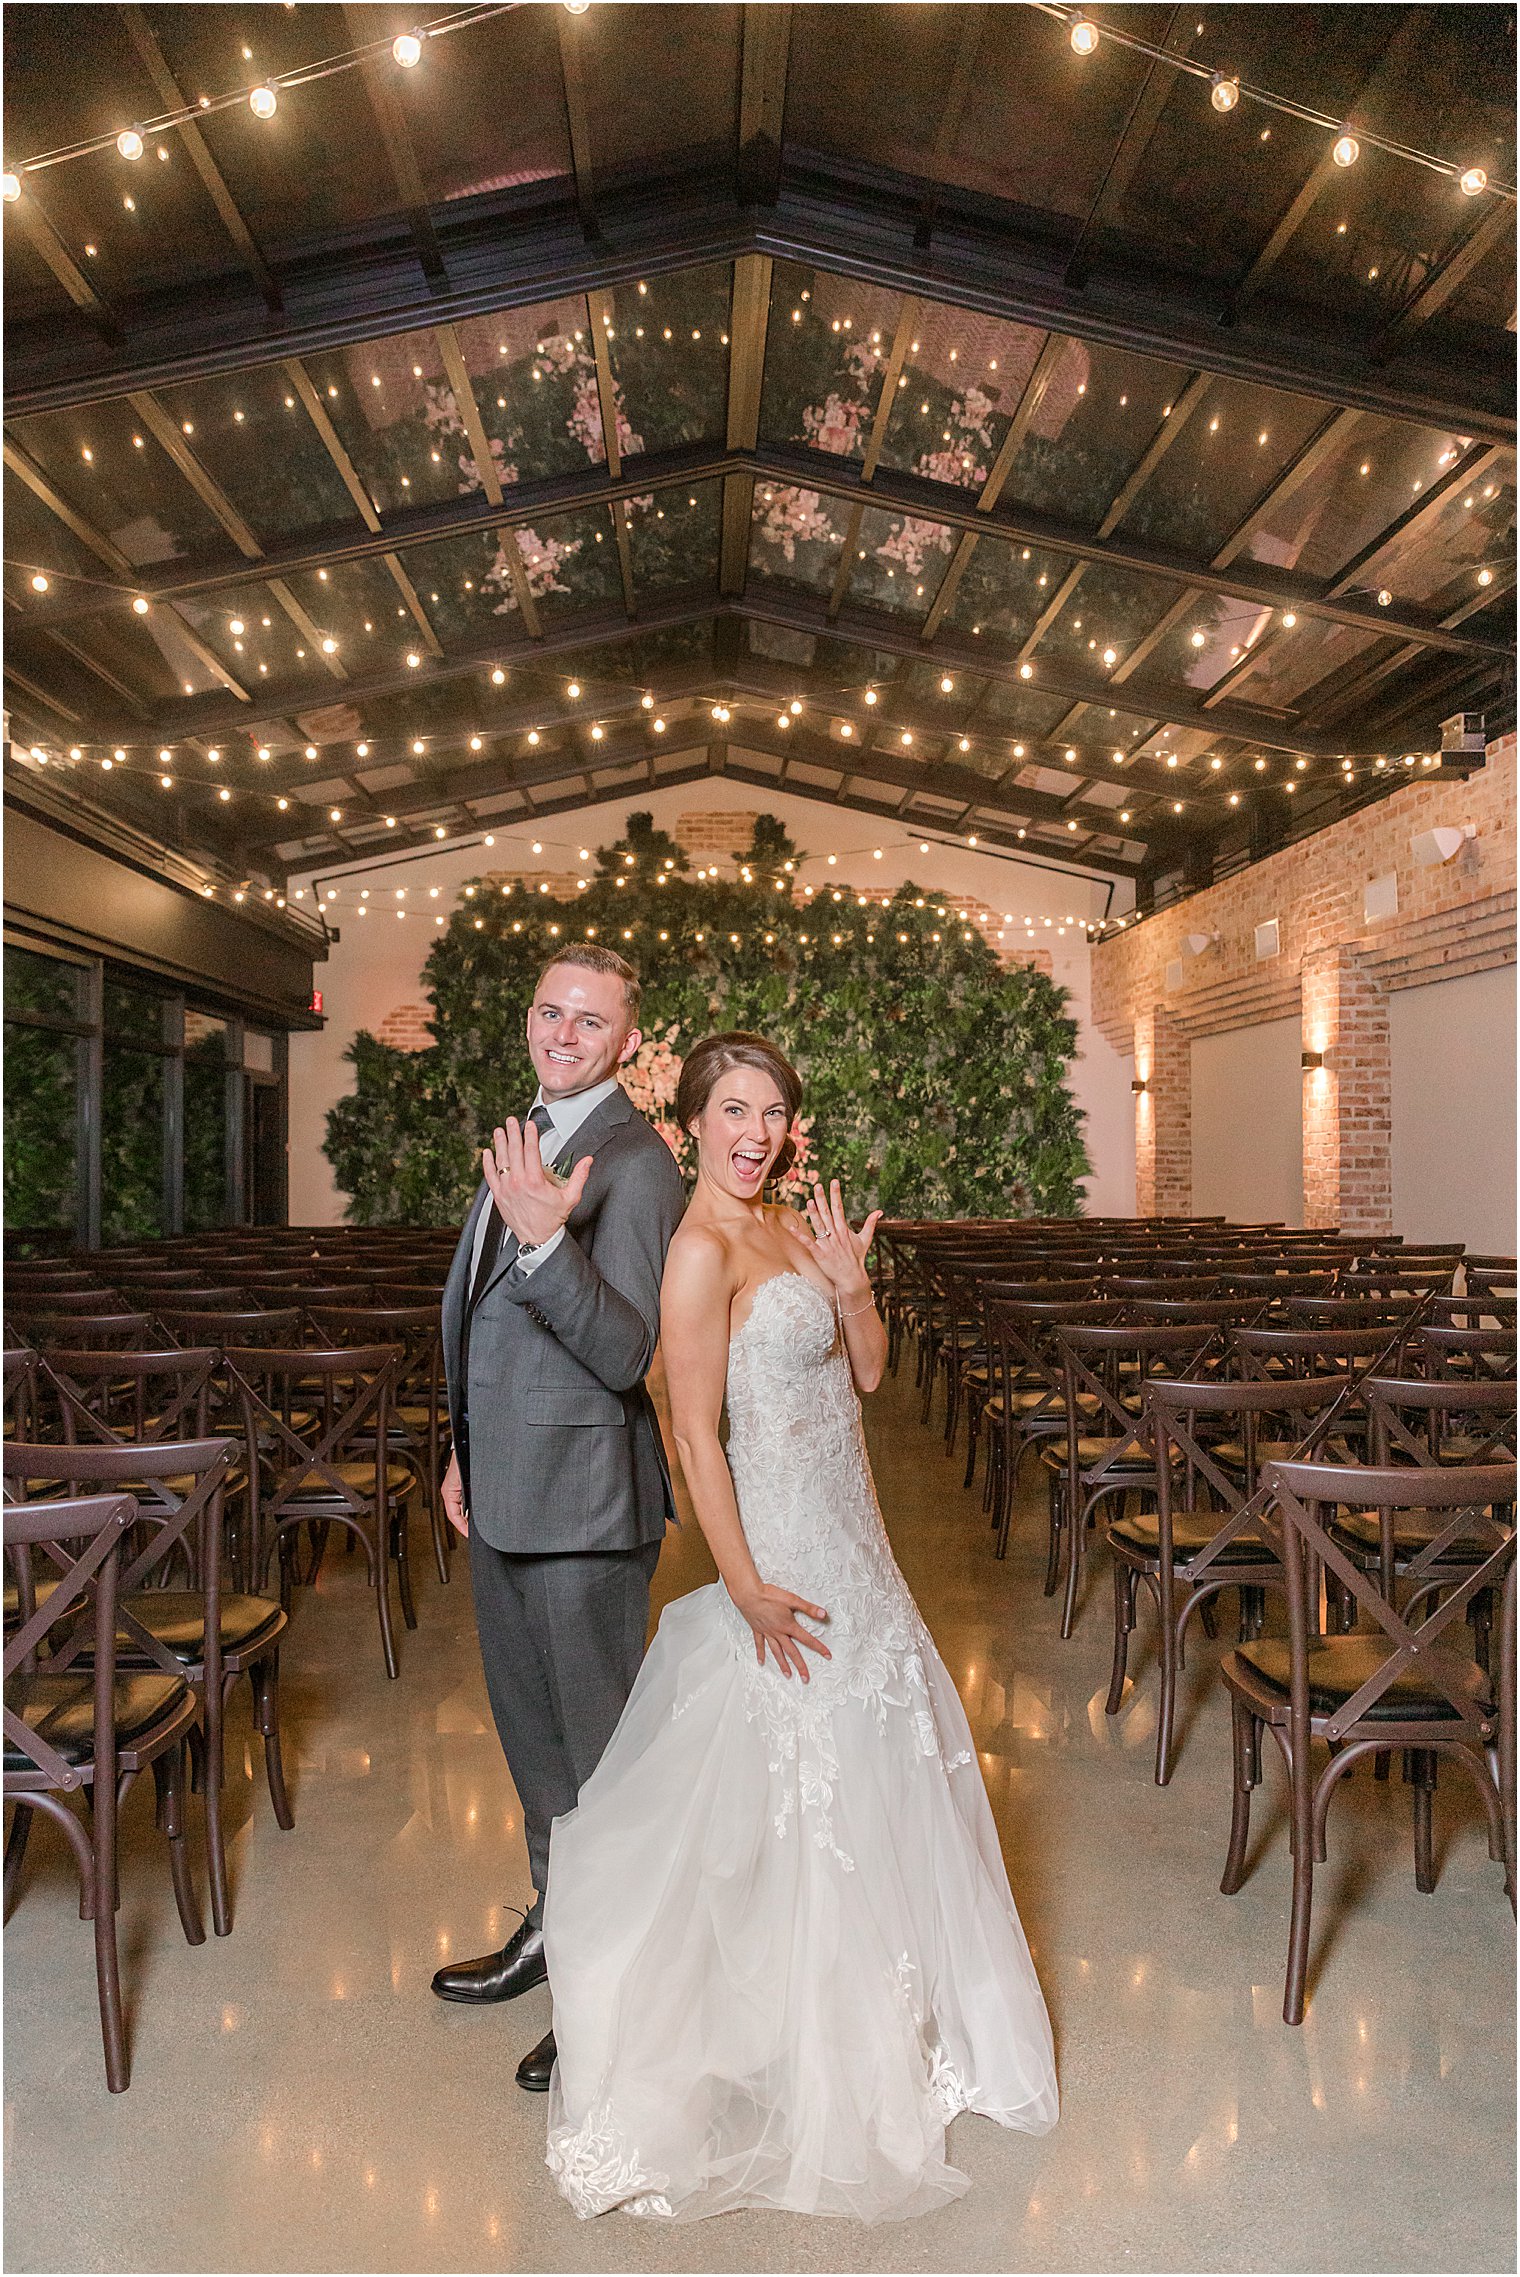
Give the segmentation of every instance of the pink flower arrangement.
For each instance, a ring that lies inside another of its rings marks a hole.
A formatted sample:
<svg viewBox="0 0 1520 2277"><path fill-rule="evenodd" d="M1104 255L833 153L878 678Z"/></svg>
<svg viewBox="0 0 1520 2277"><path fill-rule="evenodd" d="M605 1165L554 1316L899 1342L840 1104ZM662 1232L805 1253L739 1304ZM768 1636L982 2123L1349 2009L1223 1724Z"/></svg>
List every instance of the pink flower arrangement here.
<svg viewBox="0 0 1520 2277"><path fill-rule="evenodd" d="M761 536L780 547L784 559L789 563L795 560L798 542L831 539L835 535L827 515L822 509L818 492L787 486L776 490L766 507L760 523Z"/></svg>

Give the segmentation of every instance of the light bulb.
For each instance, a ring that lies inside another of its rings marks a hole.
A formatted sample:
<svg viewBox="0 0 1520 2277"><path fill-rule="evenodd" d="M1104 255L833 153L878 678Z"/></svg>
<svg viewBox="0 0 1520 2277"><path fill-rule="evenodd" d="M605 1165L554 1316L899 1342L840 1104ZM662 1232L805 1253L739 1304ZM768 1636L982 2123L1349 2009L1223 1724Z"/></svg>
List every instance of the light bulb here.
<svg viewBox="0 0 1520 2277"><path fill-rule="evenodd" d="M1459 187L1466 196L1477 196L1487 187L1488 178L1485 169L1476 166L1464 170L1459 178Z"/></svg>
<svg viewBox="0 0 1520 2277"><path fill-rule="evenodd" d="M572 681L568 684L567 693L571 699L575 699L579 698L581 691L580 685L577 681Z"/></svg>
<svg viewBox="0 0 1520 2277"><path fill-rule="evenodd" d="M1282 622L1285 629L1293 629L1297 622L1296 612L1288 611L1283 614Z"/></svg>
<svg viewBox="0 0 1520 2277"><path fill-rule="evenodd" d="M137 596L132 603L133 612L141 616L148 613L150 604L145 597Z"/></svg>
<svg viewBox="0 0 1520 2277"><path fill-rule="evenodd" d="M273 116L277 108L278 99L273 86L261 85L252 91L249 98L250 107L254 115L262 119L267 119Z"/></svg>
<svg viewBox="0 0 1520 2277"><path fill-rule="evenodd" d="M581 15L587 12L591 0L564 0L564 4L568 12L574 15Z"/></svg>
<svg viewBox="0 0 1520 2277"><path fill-rule="evenodd" d="M954 684L952 676L946 675L941 678L940 687L942 693L948 694L953 692Z"/></svg>
<svg viewBox="0 0 1520 2277"><path fill-rule="evenodd" d="M39 571L31 579L31 589L40 594L49 591L49 579Z"/></svg>
<svg viewBox="0 0 1520 2277"><path fill-rule="evenodd" d="M116 146L120 154L129 161L136 161L142 156L144 147L141 135L134 128L121 131L116 140Z"/></svg>
<svg viewBox="0 0 1520 2277"><path fill-rule="evenodd" d="M1240 99L1239 78L1228 77L1216 72L1212 77L1210 98L1212 106L1220 113L1228 113L1236 107Z"/></svg>
<svg viewBox="0 0 1520 2277"><path fill-rule="evenodd" d="M1485 567L1478 572L1477 579L1479 585L1485 587L1493 582L1493 573L1491 569Z"/></svg>
<svg viewBox="0 0 1520 2277"><path fill-rule="evenodd" d="M1350 133L1343 133L1335 142L1332 149L1332 157L1335 164L1343 168L1348 168L1356 162L1360 154L1360 146L1358 140Z"/></svg>
<svg viewBox="0 0 1520 2277"><path fill-rule="evenodd" d="M1391 605L1393 596L1388 588L1381 588L1377 593L1376 598L1379 606L1384 607Z"/></svg>
<svg viewBox="0 0 1520 2277"><path fill-rule="evenodd" d="M420 38L415 33L403 33L396 37L392 45L392 51L395 61L404 68L412 68L418 63L422 51Z"/></svg>
<svg viewBox="0 0 1520 2277"><path fill-rule="evenodd" d="M14 173L7 171L0 178L0 184L6 202L16 202L21 196L21 185L19 177Z"/></svg>
<svg viewBox="0 0 1520 2277"><path fill-rule="evenodd" d="M1079 15L1071 24L1069 36L1072 50L1083 58L1093 53L1099 42L1099 29L1090 19Z"/></svg>

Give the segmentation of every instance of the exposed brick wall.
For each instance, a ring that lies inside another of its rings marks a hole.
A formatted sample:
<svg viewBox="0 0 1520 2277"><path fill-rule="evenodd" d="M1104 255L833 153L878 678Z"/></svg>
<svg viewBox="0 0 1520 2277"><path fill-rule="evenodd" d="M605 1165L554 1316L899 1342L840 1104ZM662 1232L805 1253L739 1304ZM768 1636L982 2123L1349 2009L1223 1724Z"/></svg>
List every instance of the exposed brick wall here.
<svg viewBox="0 0 1520 2277"><path fill-rule="evenodd" d="M1143 1214L1188 1208L1190 1197L1190 1055L1192 1039L1301 1012L1305 1050L1326 1053L1326 1067L1304 1073L1303 1156L1305 1222L1362 1234L1392 1230L1392 1108L1389 991L1514 963L1516 891L1515 803L1516 739L1511 735L1490 745L1485 766L1468 780L1414 779L1382 802L1093 947L1092 996L1094 1021L1120 1051L1131 1051L1150 1088L1136 1099L1137 1209ZM1451 862L1422 869L1414 860L1411 839L1439 825L1472 823L1478 834ZM1397 908L1381 918L1365 914L1365 887L1391 875L1397 880ZM1258 960L1254 929L1273 917L1279 924L1279 953ZM1189 934L1219 937L1195 957L1185 947Z"/></svg>
<svg viewBox="0 0 1520 2277"><path fill-rule="evenodd" d="M380 1024L376 1035L380 1042L403 1052L418 1052L430 1048L434 1041L431 1025L431 1008L424 1004L404 1004L394 1008Z"/></svg>
<svg viewBox="0 0 1520 2277"><path fill-rule="evenodd" d="M1378 803L1094 946L1092 957L1092 1017L1117 1050L1129 1051L1137 1013L1163 1000L1192 1036L1205 1035L1289 1015L1299 1006L1299 971L1306 952L1355 942L1392 987L1403 987L1514 962L1516 738L1510 735L1490 745L1486 764L1467 780L1416 779ZM1411 837L1437 824L1476 824L1478 838L1451 863L1422 870L1413 860ZM1363 916L1364 887L1391 872L1398 880L1398 915L1369 923ZM1281 951L1275 959L1257 962L1253 929L1272 916L1280 919ZM1218 932L1220 943L1196 958L1183 954L1186 935ZM1167 990L1166 966L1182 958L1183 986Z"/></svg>
<svg viewBox="0 0 1520 2277"><path fill-rule="evenodd" d="M1392 1137L1391 1046L1387 993L1353 947L1343 945L1308 952L1302 966L1303 1048L1326 1055L1324 1067L1305 1071L1303 1082L1304 1223L1364 1235L1392 1230Z"/></svg>
<svg viewBox="0 0 1520 2277"><path fill-rule="evenodd" d="M1136 1095L1136 1212L1141 1216L1189 1214L1191 1207L1191 1045L1185 1032L1163 1007L1154 1007L1136 1020L1134 1031L1136 1075L1147 1082L1147 1091Z"/></svg>

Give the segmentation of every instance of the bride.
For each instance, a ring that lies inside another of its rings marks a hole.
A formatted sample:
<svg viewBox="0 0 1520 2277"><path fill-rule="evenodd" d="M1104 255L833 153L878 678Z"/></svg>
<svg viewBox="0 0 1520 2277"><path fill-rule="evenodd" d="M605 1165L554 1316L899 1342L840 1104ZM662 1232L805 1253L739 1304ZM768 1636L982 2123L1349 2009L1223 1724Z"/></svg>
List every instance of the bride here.
<svg viewBox="0 0 1520 2277"><path fill-rule="evenodd" d="M863 1264L880 1212L852 1231L835 1182L799 1215L763 1199L764 1185L786 1169L802 1083L783 1055L758 1035L711 1035L686 1058L675 1106L699 1153L696 1191L668 1254L662 1293L662 1345L684 1477L722 1579L669 1605L604 1758L553 1831L545 1935L559 2060L551 2091L547 2162L577 2215L622 2210L688 2220L745 2207L880 2219L928 2212L969 2187L945 2156L945 2123L966 2110L1037 2135L1058 2115L1051 2035L961 1704L894 1561L873 1490L856 1394L880 1383L886 1342ZM727 1398L727 1457L718 1431Z"/></svg>

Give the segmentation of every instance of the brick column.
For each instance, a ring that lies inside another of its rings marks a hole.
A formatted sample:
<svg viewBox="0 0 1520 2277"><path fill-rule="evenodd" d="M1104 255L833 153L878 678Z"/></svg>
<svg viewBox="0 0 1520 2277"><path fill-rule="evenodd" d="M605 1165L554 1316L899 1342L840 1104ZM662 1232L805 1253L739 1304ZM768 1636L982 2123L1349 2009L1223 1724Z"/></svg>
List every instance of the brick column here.
<svg viewBox="0 0 1520 2277"><path fill-rule="evenodd" d="M1167 1009L1157 1006L1138 1016L1134 1026L1135 1079L1145 1081L1147 1089L1136 1094L1136 1211L1139 1216L1186 1215L1191 1211L1191 1043Z"/></svg>
<svg viewBox="0 0 1520 2277"><path fill-rule="evenodd" d="M1306 952L1301 967L1303 1045L1306 1052L1326 1054L1325 1067L1305 1070L1303 1082L1303 1170L1305 1226L1337 1226L1350 1234L1384 1233L1392 1229L1391 1146L1391 1056L1387 994L1347 945Z"/></svg>

